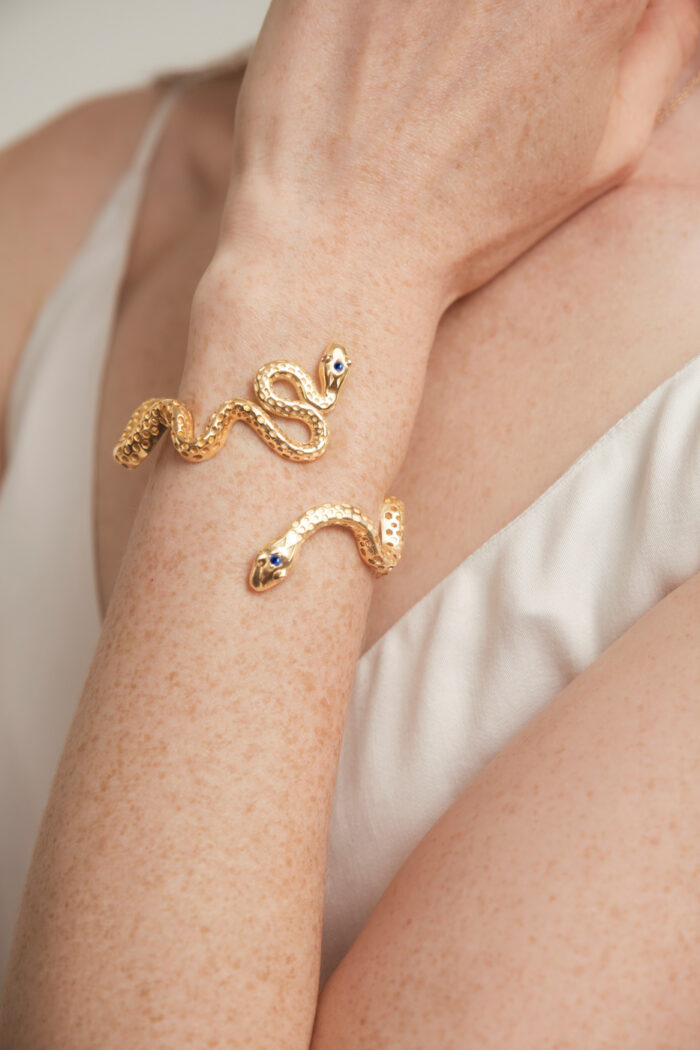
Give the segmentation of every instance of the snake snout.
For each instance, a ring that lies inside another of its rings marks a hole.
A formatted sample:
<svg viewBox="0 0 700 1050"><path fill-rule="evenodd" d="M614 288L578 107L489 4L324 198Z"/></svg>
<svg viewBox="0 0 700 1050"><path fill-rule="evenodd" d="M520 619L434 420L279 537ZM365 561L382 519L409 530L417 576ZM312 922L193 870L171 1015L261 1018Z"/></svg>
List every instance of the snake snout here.
<svg viewBox="0 0 700 1050"><path fill-rule="evenodd" d="M321 368L327 391L337 394L342 386L352 363L344 347L338 344L330 344L321 360Z"/></svg>
<svg viewBox="0 0 700 1050"><path fill-rule="evenodd" d="M249 580L251 587L257 591L268 590L283 580L291 567L292 559L280 551L273 548L262 550L255 560L251 569Z"/></svg>

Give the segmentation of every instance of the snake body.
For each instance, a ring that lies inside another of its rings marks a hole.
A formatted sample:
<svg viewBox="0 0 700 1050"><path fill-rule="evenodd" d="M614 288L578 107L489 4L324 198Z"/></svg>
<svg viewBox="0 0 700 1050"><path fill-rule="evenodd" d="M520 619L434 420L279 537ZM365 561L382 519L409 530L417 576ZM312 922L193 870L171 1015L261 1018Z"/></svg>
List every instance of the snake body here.
<svg viewBox="0 0 700 1050"><path fill-rule="evenodd" d="M403 547L404 529L404 504L396 497L388 497L383 501L378 528L359 508L349 504L326 503L312 507L292 523L285 533L261 549L252 565L249 578L250 585L254 591L268 590L286 578L293 569L303 543L320 528L333 525L348 527L352 531L361 557L377 576L387 575L400 559Z"/></svg>
<svg viewBox="0 0 700 1050"><path fill-rule="evenodd" d="M113 452L114 458L127 469L137 467L148 455L164 432L169 430L175 450L189 462L199 462L210 458L222 448L234 424L240 420L245 422L280 456L295 461L313 461L323 454L328 442L328 426L323 414L333 408L349 369L351 362L342 346L331 342L319 361L320 390L305 369L286 361L270 362L259 369L255 378L255 394L260 404L241 398L227 399L215 410L199 437L195 437L195 426L192 412L176 398L154 398L144 401L131 416ZM269 413L303 422L310 431L308 442L295 441L286 435ZM274 393L273 384L280 381L288 381L300 395L300 400L289 400Z"/></svg>

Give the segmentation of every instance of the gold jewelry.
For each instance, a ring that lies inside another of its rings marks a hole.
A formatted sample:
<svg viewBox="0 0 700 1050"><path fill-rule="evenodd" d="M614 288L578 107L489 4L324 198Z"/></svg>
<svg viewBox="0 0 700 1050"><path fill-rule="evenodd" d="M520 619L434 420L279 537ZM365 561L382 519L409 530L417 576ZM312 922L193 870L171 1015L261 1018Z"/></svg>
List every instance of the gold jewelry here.
<svg viewBox="0 0 700 1050"><path fill-rule="evenodd" d="M150 452L162 434L169 429L174 447L183 458L191 462L199 462L210 458L222 448L233 425L239 420L246 422L276 453L287 459L300 462L313 461L322 455L328 444L328 426L322 414L333 408L352 363L342 346L332 342L321 357L319 365L320 391L305 369L286 361L275 361L262 366L255 376L255 394L263 408L249 400L237 398L224 401L211 416L201 436L195 439L193 417L188 408L175 398L154 398L143 402L131 416L119 441L113 451L114 458L125 467L136 468ZM277 424L267 413L301 421L310 429L310 440L305 443L297 442L286 436ZM287 380L305 400L289 400L273 393L273 383Z"/></svg>
<svg viewBox="0 0 700 1050"><path fill-rule="evenodd" d="M658 126L666 120L690 95L700 84L700 69L691 79L661 110L657 116L654 126Z"/></svg>
<svg viewBox="0 0 700 1050"><path fill-rule="evenodd" d="M252 589L259 592L270 589L286 578L293 569L303 542L322 527L334 525L347 527L352 531L361 557L377 576L386 575L399 561L402 553L404 532L404 505L400 499L388 497L383 501L378 531L372 521L356 507L348 504L327 503L312 507L293 523L284 534L261 549L251 567L249 582Z"/></svg>

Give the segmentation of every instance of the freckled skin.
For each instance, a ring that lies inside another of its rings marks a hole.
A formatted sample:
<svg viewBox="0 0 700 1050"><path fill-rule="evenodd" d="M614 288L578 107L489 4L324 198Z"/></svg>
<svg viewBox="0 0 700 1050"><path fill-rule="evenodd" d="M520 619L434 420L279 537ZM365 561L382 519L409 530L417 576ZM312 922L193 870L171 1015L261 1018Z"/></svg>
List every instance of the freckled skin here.
<svg viewBox="0 0 700 1050"><path fill-rule="evenodd" d="M430 306L398 266L368 266L367 243L340 224L332 253L324 254L326 228L294 238L274 267L253 242L222 250L197 291L187 365L178 393L203 412L227 394L235 377L253 375L273 337L295 347L307 368L318 331L337 333L357 348L354 403L339 406L335 420L343 439L302 476L294 465L272 461L245 432L238 448L195 470L160 451L113 594L103 633L55 781L30 875L5 1002L3 1049L51 1045L83 1047L243 1045L308 1049L315 1005L327 818L347 699L372 592L350 537L321 533L297 570L298 589L257 596L244 593L249 554L283 517L321 496L372 506L386 493L407 448L435 326ZM504 1010L524 990L531 1015L539 993L560 1004L558 975L589 973L591 946L580 923L569 937L564 894L573 881L558 879L580 843L571 833L570 807L557 817L567 774L579 804L593 761L617 736L609 731L610 688L618 689L620 717L635 681L616 676L615 662L589 692L605 709L587 721L589 693L572 693L578 754L562 728L549 753L536 738L539 840L552 849L543 858L517 854L527 809L528 760L514 749L511 773L500 764L470 811L467 801L434 832L438 848L404 884L384 901L405 923L388 924L359 965L361 947L328 986L314 1039L319 1046L402 1046L447 1046L472 1026L472 1045L523 1046L517 1028L524 1013ZM580 982L575 988L586 1049L593 1044L588 1026L604 1018L626 1045L639 1045L639 1030L623 1030L640 1003L669 1008L664 986L636 943L616 969L618 939L599 945L598 971L610 977L589 1011ZM666 885L689 887L698 811L691 786L686 823L659 860ZM670 1035L675 1050L689 1046L688 956L671 950L668 981L682 990ZM662 686L687 742L692 724L682 706L686 653L672 647ZM636 761L649 756L662 767L645 784L670 776L663 760L677 738L666 736L640 732ZM661 637L688 641L688 606L674 602L670 621L654 627ZM625 656L626 673L650 675L654 634ZM583 888L607 921L624 914L625 901L609 901L591 877ZM557 957L536 938L549 921L564 964L550 965L539 984L534 977ZM456 227L452 214L443 230L427 222L418 255ZM534 193L511 193L501 215L506 226ZM396 226L415 224L415 200L405 197ZM520 145L529 156L536 124L525 116ZM631 848L626 879L654 875L633 863L642 854ZM512 108L524 94L519 83L495 107ZM531 902L542 923L531 933L522 913ZM492 135L483 130L472 142L481 159ZM647 953L652 962L668 948L661 937ZM408 950L403 962L389 954L392 943ZM212 349L236 345L236 361ZM590 725L602 735L585 751ZM514 44L525 31L508 20ZM363 173L371 181L382 173L371 163ZM627 984L628 997L619 997L614 977ZM441 942L444 901L450 926ZM376 199L383 212L390 198L382 192ZM246 304L232 321L231 303ZM620 846L620 827L606 825ZM626 772L639 772L628 754Z"/></svg>
<svg viewBox="0 0 700 1050"><path fill-rule="evenodd" d="M246 588L250 559L264 538L323 495L339 492L354 505L380 507L393 471L387 445L400 454L395 435L407 434L404 391L375 365L373 379L384 390L381 411L395 420L391 435L368 443L379 410L361 361L353 367L354 405L334 408L335 426L345 430L345 455L333 450L309 466L283 461L245 431L207 463L187 464L166 444L159 449L109 607L97 652L66 745L46 812L15 946L0 1032L12 1032L12 1050L44 1043L72 1045L78 1012L84 1031L100 1031L99 1045L199 1046L201 1031L277 1046L284 1016L284 1045L307 1047L316 1003L328 811L344 719L374 579L346 530L320 529L295 571L295 586L258 596ZM230 320L221 308L220 281L229 282L226 297L250 301L240 266L228 270L208 274L218 293L198 294L192 321L206 346L225 343ZM199 389L216 398L231 385L233 369L194 351L177 395L188 404ZM235 374L254 373L271 341L256 319L238 330ZM310 368L318 349L309 341L298 357ZM321 317L325 294L317 308L319 331L333 327ZM371 340L389 344L389 335L378 326ZM33 1008L37 1001L53 1003L49 1013ZM195 980L197 996L182 996ZM412 333L424 322L409 316ZM103 1028L109 1002L109 1033Z"/></svg>

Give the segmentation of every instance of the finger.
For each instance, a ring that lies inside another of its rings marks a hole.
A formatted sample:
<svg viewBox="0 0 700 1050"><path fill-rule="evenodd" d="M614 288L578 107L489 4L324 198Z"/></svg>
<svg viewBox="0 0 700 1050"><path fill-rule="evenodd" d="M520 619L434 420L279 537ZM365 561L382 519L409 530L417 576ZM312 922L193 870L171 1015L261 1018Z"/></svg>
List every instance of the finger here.
<svg viewBox="0 0 700 1050"><path fill-rule="evenodd" d="M700 5L697 0L651 0L637 30L623 51L619 70L618 91L621 105L633 107L640 114L640 118L652 123L683 67L692 57L700 37Z"/></svg>
<svg viewBox="0 0 700 1050"><path fill-rule="evenodd" d="M621 52L616 85L605 134L598 153L595 176L601 184L621 182L635 168L648 144L657 115L684 66L692 56L700 39L700 0L651 0L633 35Z"/></svg>

